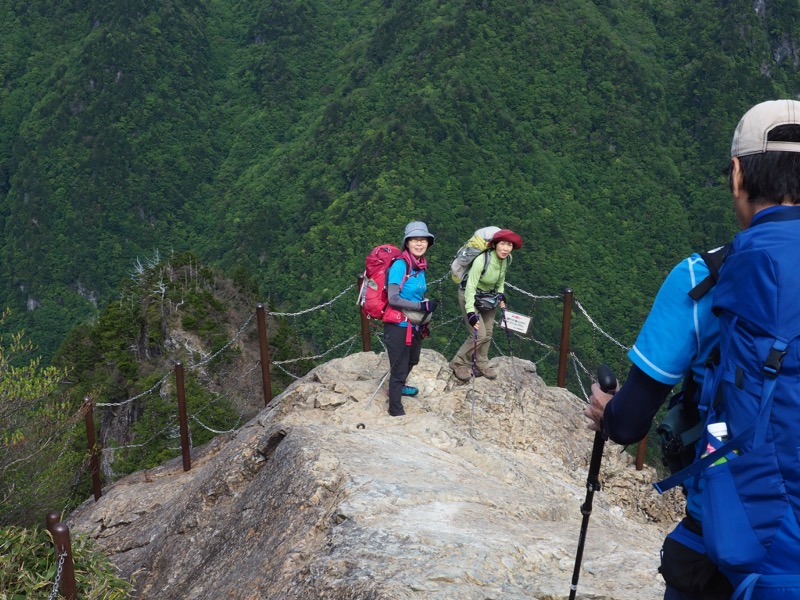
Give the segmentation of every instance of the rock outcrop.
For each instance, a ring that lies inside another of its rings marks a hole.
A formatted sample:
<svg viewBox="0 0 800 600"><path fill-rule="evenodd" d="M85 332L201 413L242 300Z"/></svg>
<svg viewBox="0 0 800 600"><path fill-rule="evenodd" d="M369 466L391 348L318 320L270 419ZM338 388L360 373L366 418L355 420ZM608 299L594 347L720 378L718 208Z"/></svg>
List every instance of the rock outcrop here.
<svg viewBox="0 0 800 600"><path fill-rule="evenodd" d="M193 451L191 471L183 472L180 458L109 485L98 502L88 501L69 517L72 531L89 535L110 554L124 576L134 581L140 599L404 599L567 599L578 540L592 437L582 416L583 402L566 390L546 386L530 362L502 357L493 360L499 379L457 383L442 355L425 350L409 381L420 388L419 396L405 400L406 417L388 417L385 384L379 387L388 367L385 354L361 353L321 365L291 387L245 426ZM608 443L601 472L604 489L595 495L578 588L578 598L657 600L663 596L663 583L657 572L660 543L682 510L679 493L658 497L649 485L656 476L651 469L636 471L628 454Z"/></svg>

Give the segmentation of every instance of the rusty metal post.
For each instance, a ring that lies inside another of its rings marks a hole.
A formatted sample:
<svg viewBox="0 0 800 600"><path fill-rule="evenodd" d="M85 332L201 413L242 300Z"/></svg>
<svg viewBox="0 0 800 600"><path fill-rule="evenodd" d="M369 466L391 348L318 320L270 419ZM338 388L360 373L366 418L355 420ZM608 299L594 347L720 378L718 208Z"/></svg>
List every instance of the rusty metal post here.
<svg viewBox="0 0 800 600"><path fill-rule="evenodd" d="M178 403L181 444L184 471L189 471L191 467L188 426L188 421L186 405L184 379L184 370L181 362L175 363L176 386Z"/></svg>
<svg viewBox="0 0 800 600"><path fill-rule="evenodd" d="M361 327L362 349L363 352L371 352L371 337L368 318L363 310L361 309L360 298L357 304L360 317ZM359 295L362 288L364 280L364 275L360 274L357 278L357 288L359 291Z"/></svg>
<svg viewBox="0 0 800 600"><path fill-rule="evenodd" d="M66 524L59 522L53 525L51 531L54 540L57 564L60 565L61 571L60 585L59 587L61 594L68 600L77 600L76 585L69 529ZM63 555L63 564L60 562Z"/></svg>
<svg viewBox="0 0 800 600"><path fill-rule="evenodd" d="M93 404L90 398L86 397L84 402L85 418L87 433L87 443L90 456L90 462L92 477L92 488L95 501L98 501L102 495L101 487L100 472L98 453L98 447L96 441L94 424L93 419Z"/></svg>
<svg viewBox="0 0 800 600"><path fill-rule="evenodd" d="M272 399L270 366L270 362L266 324L266 316L263 304L258 304L256 308L260 351L262 382L264 401L264 406L268 405Z"/></svg>
<svg viewBox="0 0 800 600"><path fill-rule="evenodd" d="M637 471L643 470L645 455L648 441L646 436L638 443L635 463L635 467Z"/></svg>
<svg viewBox="0 0 800 600"><path fill-rule="evenodd" d="M60 522L61 518L61 514L57 511L53 510L48 512L45 519L46 525L47 530L52 534L54 525Z"/></svg>
<svg viewBox="0 0 800 600"><path fill-rule="evenodd" d="M565 387L566 383L567 362L569 347L571 312L573 301L573 290L570 288L565 288L563 294L563 305L562 322L557 379L557 387Z"/></svg>

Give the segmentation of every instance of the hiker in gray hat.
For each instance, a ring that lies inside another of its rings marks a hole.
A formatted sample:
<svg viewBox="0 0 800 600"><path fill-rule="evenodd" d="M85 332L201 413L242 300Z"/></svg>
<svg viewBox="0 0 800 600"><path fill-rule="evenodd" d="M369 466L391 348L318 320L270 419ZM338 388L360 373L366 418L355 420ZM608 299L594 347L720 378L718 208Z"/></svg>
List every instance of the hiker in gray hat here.
<svg viewBox="0 0 800 600"><path fill-rule="evenodd" d="M395 260L388 272L388 306L383 316L384 326L384 338L390 363L389 394L389 415L394 416L404 416L405 412L402 402L402 396L415 396L419 392L416 387L407 385L407 379L412 369L419 361L423 336L427 338L429 321L438 304L436 300L426 298L427 287L425 274L427 267L425 253L433 244L435 239L424 222L415 221L407 224L401 247L403 260Z"/></svg>

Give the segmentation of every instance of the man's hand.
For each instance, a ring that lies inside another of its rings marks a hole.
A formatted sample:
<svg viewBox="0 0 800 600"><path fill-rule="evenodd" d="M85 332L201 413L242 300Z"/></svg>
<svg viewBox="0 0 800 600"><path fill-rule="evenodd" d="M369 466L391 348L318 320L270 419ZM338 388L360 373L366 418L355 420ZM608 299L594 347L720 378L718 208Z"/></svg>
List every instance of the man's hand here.
<svg viewBox="0 0 800 600"><path fill-rule="evenodd" d="M602 419L606 404L610 401L613 395L602 391L599 384L595 382L591 387L592 392L589 405L584 410L584 415L591 420L587 427L593 431L601 431L602 423Z"/></svg>

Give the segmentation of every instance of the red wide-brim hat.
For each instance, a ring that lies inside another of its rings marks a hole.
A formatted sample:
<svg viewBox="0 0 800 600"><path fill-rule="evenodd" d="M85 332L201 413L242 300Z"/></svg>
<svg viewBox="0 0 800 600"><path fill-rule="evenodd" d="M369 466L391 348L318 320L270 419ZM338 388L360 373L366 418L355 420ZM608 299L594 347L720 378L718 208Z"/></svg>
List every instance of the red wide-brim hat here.
<svg viewBox="0 0 800 600"><path fill-rule="evenodd" d="M523 246L523 242L520 236L511 230L507 229L502 229L495 233L491 240L494 245L501 241L506 241L512 243L515 249L519 249Z"/></svg>

